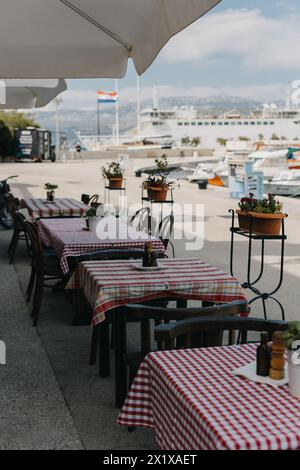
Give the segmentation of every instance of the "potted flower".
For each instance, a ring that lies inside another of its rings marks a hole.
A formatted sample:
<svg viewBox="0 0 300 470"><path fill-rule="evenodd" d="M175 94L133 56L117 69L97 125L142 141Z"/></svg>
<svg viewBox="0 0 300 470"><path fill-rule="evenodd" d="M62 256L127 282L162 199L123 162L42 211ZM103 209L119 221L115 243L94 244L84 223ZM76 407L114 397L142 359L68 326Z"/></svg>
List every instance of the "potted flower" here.
<svg viewBox="0 0 300 470"><path fill-rule="evenodd" d="M252 194L250 194L250 198L243 198L239 204L240 210L236 211L238 212L240 227L245 230L249 230L251 221L250 216L252 217L252 232L255 233L269 235L279 235L280 233L282 219L288 216L282 212L283 205L275 199L275 195L269 193L268 198L260 200L254 199Z"/></svg>
<svg viewBox="0 0 300 470"><path fill-rule="evenodd" d="M288 350L288 366L289 384L290 394L297 398L300 398L300 322L298 321L288 322L288 329L283 334L283 339Z"/></svg>
<svg viewBox="0 0 300 470"><path fill-rule="evenodd" d="M45 191L46 189L47 195L47 201L53 202L55 199L55 190L58 189L58 186L50 183L46 183L44 186Z"/></svg>
<svg viewBox="0 0 300 470"><path fill-rule="evenodd" d="M239 225L240 228L249 231L250 229L250 221L249 212L253 211L258 203L258 199L254 199L254 194L250 192L249 197L245 197L240 200L239 205L239 209L237 210L236 211L238 215Z"/></svg>
<svg viewBox="0 0 300 470"><path fill-rule="evenodd" d="M97 223L98 223L97 208L93 207L92 207L87 211L86 216L86 225L88 230L92 231L96 231Z"/></svg>
<svg viewBox="0 0 300 470"><path fill-rule="evenodd" d="M172 188L173 184L172 182L168 180L166 174L167 174L168 164L167 157L164 153L160 158L155 160L156 166L157 168L150 173L148 178L143 184L147 190L148 194L148 199L157 202L161 202L166 200L168 191Z"/></svg>
<svg viewBox="0 0 300 470"><path fill-rule="evenodd" d="M109 187L112 189L121 189L123 186L123 182L124 180L123 175L123 171L119 162L112 162L106 167L102 167L102 174L103 178L106 178L109 182Z"/></svg>
<svg viewBox="0 0 300 470"><path fill-rule="evenodd" d="M155 184L156 182L156 178L153 174L149 174L148 179L143 182L143 186L147 191L147 196L149 200L152 200L153 196L152 188Z"/></svg>

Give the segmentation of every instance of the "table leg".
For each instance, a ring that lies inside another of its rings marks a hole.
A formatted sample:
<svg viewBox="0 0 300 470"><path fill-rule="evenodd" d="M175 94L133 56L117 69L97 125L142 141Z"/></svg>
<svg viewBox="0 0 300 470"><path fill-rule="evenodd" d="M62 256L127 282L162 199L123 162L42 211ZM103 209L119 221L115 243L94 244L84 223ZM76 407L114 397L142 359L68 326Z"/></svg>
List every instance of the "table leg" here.
<svg viewBox="0 0 300 470"><path fill-rule="evenodd" d="M120 408L122 407L127 395L128 389L127 380L128 382L127 373L127 366L125 361L126 347L126 316L122 310L122 308L118 308L113 311L113 323L114 327L115 347L114 351L115 355L115 399L116 407Z"/></svg>
<svg viewBox="0 0 300 470"><path fill-rule="evenodd" d="M85 298L82 290L78 289L79 290L73 290L69 291L71 299L74 315L72 322L72 326L82 326L91 324L92 314L91 308Z"/></svg>
<svg viewBox="0 0 300 470"><path fill-rule="evenodd" d="M97 326L98 330L98 335L99 340L98 341L99 363L99 373L100 377L105 378L110 375L110 355L109 332L109 323L107 319L101 323Z"/></svg>

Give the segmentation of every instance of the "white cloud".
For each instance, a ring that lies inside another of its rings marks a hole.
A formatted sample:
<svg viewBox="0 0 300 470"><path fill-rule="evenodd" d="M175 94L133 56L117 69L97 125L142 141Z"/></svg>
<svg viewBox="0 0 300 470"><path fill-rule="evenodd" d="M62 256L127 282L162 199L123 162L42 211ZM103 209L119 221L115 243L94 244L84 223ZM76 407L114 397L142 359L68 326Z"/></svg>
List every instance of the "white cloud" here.
<svg viewBox="0 0 300 470"><path fill-rule="evenodd" d="M280 17L266 17L258 10L237 9L239 10L228 10L206 16L178 35L173 38L160 55L162 60L172 62L194 61L203 62L216 60L221 56L233 55L239 59L243 65L253 68L298 68L300 64L298 45L300 41L299 14L286 14Z"/></svg>
<svg viewBox="0 0 300 470"><path fill-rule="evenodd" d="M208 64L222 60L222 66L227 59L230 66L232 57L238 58L240 66L250 69L253 77L253 71L257 70L257 82L263 80L264 69L273 70L299 69L300 63L300 54L297 47L300 42L300 13L285 13L278 17L265 17L260 10L236 9L213 13L202 18L170 41L160 55L160 61L177 64L180 68L184 62L195 63L204 67ZM160 97L192 96L201 97L207 97L213 95L228 95L256 99L267 102L285 98L287 83L283 84L230 86L231 79L230 73L234 74L239 72L234 70L229 73L225 63L224 72L224 85L220 87L214 86L162 86L158 87L158 93ZM70 89L63 94L63 109L79 109L96 110L96 91L91 89L78 91ZM120 105L136 99L136 87L124 87L121 80L119 85ZM151 86L141 87L141 100L151 99L153 90ZM195 75L194 82L198 80ZM300 78L295 73L295 78Z"/></svg>

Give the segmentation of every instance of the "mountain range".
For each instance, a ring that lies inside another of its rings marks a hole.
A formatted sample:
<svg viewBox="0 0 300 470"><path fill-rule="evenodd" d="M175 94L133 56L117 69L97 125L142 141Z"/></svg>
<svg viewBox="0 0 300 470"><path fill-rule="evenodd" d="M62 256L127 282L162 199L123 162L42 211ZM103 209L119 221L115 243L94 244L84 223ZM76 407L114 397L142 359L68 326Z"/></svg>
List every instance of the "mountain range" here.
<svg viewBox="0 0 300 470"><path fill-rule="evenodd" d="M256 100L249 99L233 96L212 96L205 98L180 96L161 98L159 104L160 108L170 108L176 106L193 106L203 113L214 113L218 114L233 109L237 109L242 115L261 107L262 103ZM92 135L97 133L97 116L96 111L92 110L62 109L59 115L61 131L67 135L69 144L73 144L77 139L76 134L79 130L82 134L90 134ZM119 106L119 111L120 133L124 133L136 127L136 102L128 102ZM55 131L56 125L56 115L55 111L41 111L35 110L32 114L43 128ZM101 134L111 134L113 126L115 122L115 110L111 108L107 111L100 113L101 127ZM152 107L152 100L141 102L141 109ZM282 105L279 101L277 104Z"/></svg>

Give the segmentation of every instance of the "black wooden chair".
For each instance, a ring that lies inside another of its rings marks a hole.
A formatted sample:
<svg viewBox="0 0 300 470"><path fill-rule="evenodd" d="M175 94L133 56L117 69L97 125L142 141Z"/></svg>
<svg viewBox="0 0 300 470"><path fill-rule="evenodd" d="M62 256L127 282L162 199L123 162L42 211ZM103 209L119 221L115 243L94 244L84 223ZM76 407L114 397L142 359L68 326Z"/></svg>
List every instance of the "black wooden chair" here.
<svg viewBox="0 0 300 470"><path fill-rule="evenodd" d="M130 225L134 226L137 230L147 232L150 236L151 234L151 228L152 222L150 213L150 209L149 207L145 207L140 209L131 217L130 221Z"/></svg>
<svg viewBox="0 0 300 470"><path fill-rule="evenodd" d="M90 205L92 208L94 204L98 204L99 196L98 194L95 194L91 196L87 194L82 194L81 197L81 202L82 202L87 205Z"/></svg>
<svg viewBox="0 0 300 470"><path fill-rule="evenodd" d="M157 232L157 235L163 243L166 250L167 250L169 245L171 246L173 259L174 257L175 259L175 249L173 243L170 239L172 235L174 226L174 217L173 213L171 213L160 221Z"/></svg>
<svg viewBox="0 0 300 470"><path fill-rule="evenodd" d="M81 202L82 202L87 205L89 205L90 197L90 195L86 194L82 194L81 197Z"/></svg>
<svg viewBox="0 0 300 470"><path fill-rule="evenodd" d="M155 329L155 339L160 345L160 349L175 349L177 344L176 341L179 337L185 348L219 346L223 345L223 331L239 331L240 343L243 344L247 343L248 336L248 332L267 332L270 340L274 331L287 329L288 323L284 321L269 320L257 318L235 317L218 317L205 316L201 317L191 318L170 324L159 325ZM233 341L229 338L229 344L233 344Z"/></svg>
<svg viewBox="0 0 300 470"><path fill-rule="evenodd" d="M81 255L73 256L68 256L67 260L69 268L69 274L72 275L76 268L79 263L87 261L115 260L141 259L144 254L144 250L140 249L104 249L101 250L90 252Z"/></svg>
<svg viewBox="0 0 300 470"><path fill-rule="evenodd" d="M34 289L33 302L33 306L31 314L33 321L33 325L37 326L40 313L44 288L53 288L54 284L47 284L52 281L64 280L64 276L61 270L57 256L50 250L43 250L43 248L39 236L37 227L33 222L26 221L25 224L28 236L31 243L32 257L31 273L29 282L26 293L28 303L30 300Z"/></svg>
<svg viewBox="0 0 300 470"><path fill-rule="evenodd" d="M87 261L121 260L142 259L144 254L144 250L138 249L104 249L99 251L91 252L77 256L72 256L68 257L69 272L68 277L71 277L79 263ZM91 308L85 299L82 291L77 289L73 291L72 290L71 299L75 316L73 321L73 325L77 325L82 324L81 320L86 323L90 322L92 313ZM96 361L98 344L98 335L97 328L93 328L92 334L90 354L89 364L94 365ZM105 340L109 346L109 337L105 339ZM109 355L109 351L105 352Z"/></svg>
<svg viewBox="0 0 300 470"><path fill-rule="evenodd" d="M95 207L96 204L99 205L98 200L99 200L99 196L98 194L94 194L94 195L90 197L89 201L89 205L92 207Z"/></svg>
<svg viewBox="0 0 300 470"><path fill-rule="evenodd" d="M13 217L13 221L14 225L12 238L9 247L8 251L9 257L9 264L12 264L14 262L17 249L20 241L25 241L28 255L31 256L31 252L30 247L28 235L26 229L25 223L26 219L24 215L19 211L19 203L18 199L10 201L11 208L11 212Z"/></svg>
<svg viewBox="0 0 300 470"><path fill-rule="evenodd" d="M135 321L140 323L140 336L141 346L140 351L127 354L126 359L129 371L129 384L131 384L136 374L140 364L143 359L151 350L151 320L155 321L156 328L156 332L159 324L168 327L170 321L176 321L175 325L182 323L178 320L188 319L194 317L198 318L204 316L212 319L219 316L235 316L248 314L249 309L247 301L236 301L228 304L222 304L209 307L193 308L163 308L143 305L131 304L126 306L126 321ZM162 349L162 342L158 340L158 348ZM174 322L169 325L172 326Z"/></svg>

